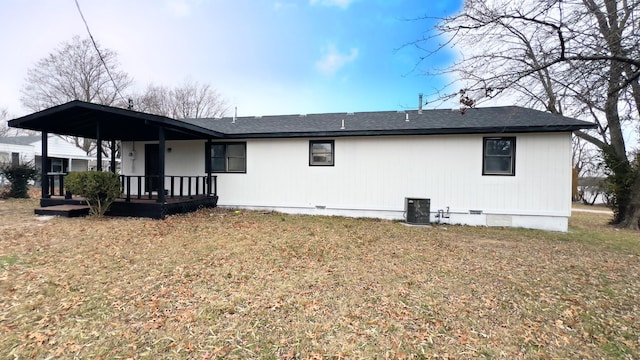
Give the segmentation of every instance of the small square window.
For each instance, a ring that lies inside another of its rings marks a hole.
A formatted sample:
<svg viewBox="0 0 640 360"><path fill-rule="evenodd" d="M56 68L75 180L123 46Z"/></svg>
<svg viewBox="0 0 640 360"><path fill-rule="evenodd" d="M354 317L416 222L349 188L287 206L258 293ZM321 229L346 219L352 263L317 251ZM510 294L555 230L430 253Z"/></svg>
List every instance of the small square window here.
<svg viewBox="0 0 640 360"><path fill-rule="evenodd" d="M483 175L502 175L511 176L515 175L515 137L488 137L483 139Z"/></svg>
<svg viewBox="0 0 640 360"><path fill-rule="evenodd" d="M309 144L309 166L334 166L334 140L312 140Z"/></svg>

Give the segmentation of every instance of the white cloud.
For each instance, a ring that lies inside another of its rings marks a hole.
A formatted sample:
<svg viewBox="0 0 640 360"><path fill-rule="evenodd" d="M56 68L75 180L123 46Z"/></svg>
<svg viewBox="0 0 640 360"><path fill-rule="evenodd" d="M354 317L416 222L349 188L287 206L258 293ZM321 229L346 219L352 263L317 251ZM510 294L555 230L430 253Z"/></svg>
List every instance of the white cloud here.
<svg viewBox="0 0 640 360"><path fill-rule="evenodd" d="M334 45L329 45L326 50L322 58L315 63L316 68L321 72L325 74L330 75L334 74L343 67L348 64L356 60L359 52L357 48L352 48L348 54L342 54L336 49Z"/></svg>
<svg viewBox="0 0 640 360"><path fill-rule="evenodd" d="M332 6L341 7L339 8L346 9L352 3L356 0L311 0L308 2L312 5Z"/></svg>

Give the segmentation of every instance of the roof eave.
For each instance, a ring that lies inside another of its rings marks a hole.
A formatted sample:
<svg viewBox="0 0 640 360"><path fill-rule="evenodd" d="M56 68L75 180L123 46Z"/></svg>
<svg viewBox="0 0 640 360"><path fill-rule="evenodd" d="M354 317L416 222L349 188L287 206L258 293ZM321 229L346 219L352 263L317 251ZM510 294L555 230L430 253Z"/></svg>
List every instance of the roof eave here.
<svg viewBox="0 0 640 360"><path fill-rule="evenodd" d="M595 128L595 124L590 126L580 125L562 125L540 126L525 126L491 127L455 128L427 129L402 129L380 130L349 130L325 131L303 132L284 132L262 133L228 133L223 137L228 139L261 138L290 138L313 137L337 137L360 136L382 136L405 135L453 135L476 134L515 133L531 133L554 132L572 132L578 130L590 128Z"/></svg>
<svg viewBox="0 0 640 360"><path fill-rule="evenodd" d="M205 128L186 122L165 117L163 119L159 119L147 120L146 123L149 124L155 123L156 124L162 124L165 128L170 129L173 131L194 135L207 135L211 137L219 137L221 138L225 136L223 133L213 130Z"/></svg>

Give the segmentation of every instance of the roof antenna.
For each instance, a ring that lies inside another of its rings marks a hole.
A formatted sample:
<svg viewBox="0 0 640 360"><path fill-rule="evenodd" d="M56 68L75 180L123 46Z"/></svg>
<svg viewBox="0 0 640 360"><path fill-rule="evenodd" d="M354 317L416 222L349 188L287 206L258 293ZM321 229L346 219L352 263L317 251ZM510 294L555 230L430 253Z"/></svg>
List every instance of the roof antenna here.
<svg viewBox="0 0 640 360"><path fill-rule="evenodd" d="M234 123L235 124L237 116L237 107L236 105L233 118L232 123Z"/></svg>

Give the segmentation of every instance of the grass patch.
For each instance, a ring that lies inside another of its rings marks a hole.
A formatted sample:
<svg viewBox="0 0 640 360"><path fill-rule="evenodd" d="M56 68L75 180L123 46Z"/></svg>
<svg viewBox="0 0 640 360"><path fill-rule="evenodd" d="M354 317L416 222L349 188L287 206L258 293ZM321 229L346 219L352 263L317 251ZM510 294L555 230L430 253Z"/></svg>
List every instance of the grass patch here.
<svg viewBox="0 0 640 360"><path fill-rule="evenodd" d="M8 255L8 256L3 255L1 256L0 257L0 268L4 269L5 268L8 266L11 266L16 264L18 260L18 258L17 257Z"/></svg>
<svg viewBox="0 0 640 360"><path fill-rule="evenodd" d="M12 223L2 223L1 256L16 260L0 269L0 358L228 358L232 359L356 358L638 358L640 354L640 271L638 234L608 228L606 215L581 213L571 219L569 233L459 226L408 227L393 221L285 215L274 213L203 210L192 214L172 216L164 221L128 218L109 218L99 221L86 218L35 220L31 203L9 200L0 203L0 213L14 216Z"/></svg>
<svg viewBox="0 0 640 360"><path fill-rule="evenodd" d="M614 251L631 255L640 256L640 236L638 232L620 229L608 225L612 218L612 215L584 213L586 212L573 212L571 218L569 232L560 236L559 239L570 241L587 245L597 248L604 248L610 251Z"/></svg>

